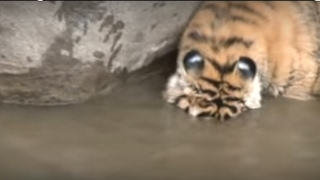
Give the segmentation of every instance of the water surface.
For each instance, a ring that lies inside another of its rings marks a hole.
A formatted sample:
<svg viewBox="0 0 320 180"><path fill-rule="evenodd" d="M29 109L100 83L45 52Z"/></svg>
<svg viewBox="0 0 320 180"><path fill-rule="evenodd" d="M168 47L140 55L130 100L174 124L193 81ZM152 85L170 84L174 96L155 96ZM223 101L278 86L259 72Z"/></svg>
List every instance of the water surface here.
<svg viewBox="0 0 320 180"><path fill-rule="evenodd" d="M264 101L262 109L248 112L237 118L224 123L198 121L179 110L165 103L160 96L165 80L165 76L154 76L140 83L134 82L121 87L109 95L80 105L53 107L34 107L6 105L0 105L0 176L4 178L29 179L139 179L167 179L183 180L194 179L241 179L303 180L320 178L320 102L304 102L282 99L271 99Z"/></svg>

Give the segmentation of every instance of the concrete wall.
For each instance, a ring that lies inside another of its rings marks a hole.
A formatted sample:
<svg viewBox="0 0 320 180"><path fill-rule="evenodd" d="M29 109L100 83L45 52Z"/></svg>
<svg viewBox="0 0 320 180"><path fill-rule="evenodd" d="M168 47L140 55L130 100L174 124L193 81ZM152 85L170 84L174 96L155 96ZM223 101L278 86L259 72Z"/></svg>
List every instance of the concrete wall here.
<svg viewBox="0 0 320 180"><path fill-rule="evenodd" d="M146 65L159 56L174 48L181 32L187 21L199 4L199 1L188 2L180 1L173 2L163 1L141 1L133 2L99 1L61 2L57 1L29 2L19 2L1 1L0 7L0 101L7 103L49 105L77 103L84 101L100 92L109 90L124 72L129 73Z"/></svg>

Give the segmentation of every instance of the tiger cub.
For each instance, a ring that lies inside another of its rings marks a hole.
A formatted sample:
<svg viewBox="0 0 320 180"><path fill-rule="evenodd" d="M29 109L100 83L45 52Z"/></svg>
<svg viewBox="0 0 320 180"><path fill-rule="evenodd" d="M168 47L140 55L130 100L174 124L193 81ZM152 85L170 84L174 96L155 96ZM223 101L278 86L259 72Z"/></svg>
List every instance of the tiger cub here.
<svg viewBox="0 0 320 180"><path fill-rule="evenodd" d="M320 60L320 27L318 3L310 1L210 1L204 1L191 18L181 37L178 52L176 72L169 78L164 93L164 97L168 103L172 103L195 117L212 117L222 120L235 117L247 110L260 108L262 97L265 92L275 97L280 96L300 100L312 100L317 92L319 94L320 80L317 80Z"/></svg>

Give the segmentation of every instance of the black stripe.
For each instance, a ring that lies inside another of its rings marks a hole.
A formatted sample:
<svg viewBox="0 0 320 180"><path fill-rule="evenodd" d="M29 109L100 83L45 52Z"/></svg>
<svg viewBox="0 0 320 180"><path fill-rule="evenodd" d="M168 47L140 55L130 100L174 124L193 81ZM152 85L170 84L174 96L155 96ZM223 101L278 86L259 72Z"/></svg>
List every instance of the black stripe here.
<svg viewBox="0 0 320 180"><path fill-rule="evenodd" d="M247 40L243 39L245 38L233 36L231 37L230 37L226 39L222 39L219 43L222 46L226 48L228 48L233 45L240 44L241 44L247 48L251 48L250 47L253 43L253 41Z"/></svg>
<svg viewBox="0 0 320 180"><path fill-rule="evenodd" d="M200 103L199 101L199 106L203 108L206 108L212 105L213 105L212 102L204 100L203 99Z"/></svg>
<svg viewBox="0 0 320 180"><path fill-rule="evenodd" d="M236 22L240 22L252 25L258 25L258 23L256 21L245 18L242 16L235 15L231 15L230 18L231 21Z"/></svg>
<svg viewBox="0 0 320 180"><path fill-rule="evenodd" d="M259 18L267 21L268 19L262 14L258 11L254 9L247 4L246 4L243 2L228 2L228 7L231 9L235 9L240 10L242 11L250 14L259 17Z"/></svg>
<svg viewBox="0 0 320 180"><path fill-rule="evenodd" d="M218 93L208 89L203 89L205 90L201 90L201 93L206 94L212 97L214 97L218 95Z"/></svg>
<svg viewBox="0 0 320 180"><path fill-rule="evenodd" d="M220 108L220 109L224 107L230 109L233 114L234 112L234 114L238 112L238 110L236 106L229 105L227 104L223 104Z"/></svg>
<svg viewBox="0 0 320 180"><path fill-rule="evenodd" d="M220 86L221 82L222 81L219 81L207 78L208 77L201 77L199 78L205 81L211 85L217 88Z"/></svg>
<svg viewBox="0 0 320 180"><path fill-rule="evenodd" d="M204 117L213 116L212 112L204 112L200 113L197 117Z"/></svg>
<svg viewBox="0 0 320 180"><path fill-rule="evenodd" d="M236 106L231 105L227 104L224 103L223 100L219 99L217 99L212 102L218 105L217 106L219 107L219 109L223 108L227 108L231 110L232 112L233 113L237 113L237 109L238 110Z"/></svg>
<svg viewBox="0 0 320 180"><path fill-rule="evenodd" d="M230 64L223 65L223 66L218 63L217 60L213 59L211 59L207 58L209 62L213 67L214 68L221 74L222 77L225 73L226 74L233 72L233 70L236 64L236 62L230 65Z"/></svg>
<svg viewBox="0 0 320 180"><path fill-rule="evenodd" d="M223 67L216 61L218 60L212 59L208 59L210 63L218 72L222 74L223 72Z"/></svg>
<svg viewBox="0 0 320 180"><path fill-rule="evenodd" d="M224 115L221 119L226 120L231 118L231 117L228 113Z"/></svg>
<svg viewBox="0 0 320 180"><path fill-rule="evenodd" d="M229 92L225 91L225 89L222 89L221 92L221 94L226 95L230 95Z"/></svg>
<svg viewBox="0 0 320 180"><path fill-rule="evenodd" d="M228 90L233 91L239 91L242 89L239 87L233 86L232 84L228 83L227 82L227 86Z"/></svg>
<svg viewBox="0 0 320 180"><path fill-rule="evenodd" d="M189 38L195 41L200 42L208 42L208 40L209 38L204 35L199 33L200 32L193 31L191 32L189 32L187 36Z"/></svg>
<svg viewBox="0 0 320 180"><path fill-rule="evenodd" d="M213 104L214 103L219 107L223 106L225 104L223 102L220 98L218 99L213 100Z"/></svg>
<svg viewBox="0 0 320 180"><path fill-rule="evenodd" d="M229 102L237 102L244 103L244 100L236 97L226 97L228 98L224 98L223 100Z"/></svg>
<svg viewBox="0 0 320 180"><path fill-rule="evenodd" d="M221 6L214 3L209 3L205 4L202 8L202 9L207 10L211 10L214 15L216 19L226 19L224 18L230 16L230 13L227 8ZM215 27L214 25L213 27Z"/></svg>
<svg viewBox="0 0 320 180"><path fill-rule="evenodd" d="M211 50L216 53L219 53L220 50L218 46L214 45L212 47L211 45Z"/></svg>

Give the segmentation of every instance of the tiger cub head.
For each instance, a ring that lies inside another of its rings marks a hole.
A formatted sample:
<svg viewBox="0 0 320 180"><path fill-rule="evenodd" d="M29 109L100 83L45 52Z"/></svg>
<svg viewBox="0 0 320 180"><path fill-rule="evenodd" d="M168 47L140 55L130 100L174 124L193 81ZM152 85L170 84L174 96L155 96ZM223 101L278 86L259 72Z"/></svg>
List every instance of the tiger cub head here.
<svg viewBox="0 0 320 180"><path fill-rule="evenodd" d="M218 51L212 50L213 43L195 43L188 40L182 40L180 46L177 63L177 68L175 73L169 79L164 94L165 99L169 102L184 110L194 117L213 117L220 120L223 120L235 117L248 109L253 109L260 108L261 94L261 86L256 62L250 55L248 48L241 44L242 39L233 36L229 36L216 41L215 44L219 44L234 43L234 47L222 48ZM187 31L184 36L191 35ZM184 37L182 39L188 39Z"/></svg>

